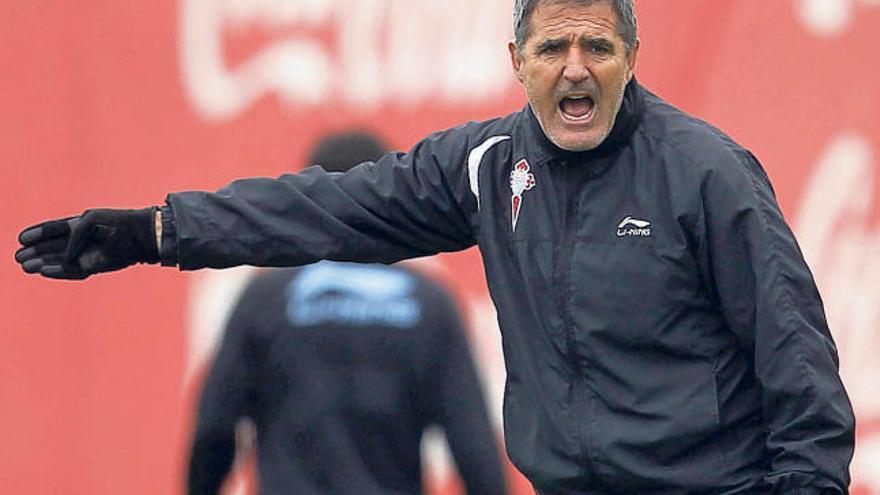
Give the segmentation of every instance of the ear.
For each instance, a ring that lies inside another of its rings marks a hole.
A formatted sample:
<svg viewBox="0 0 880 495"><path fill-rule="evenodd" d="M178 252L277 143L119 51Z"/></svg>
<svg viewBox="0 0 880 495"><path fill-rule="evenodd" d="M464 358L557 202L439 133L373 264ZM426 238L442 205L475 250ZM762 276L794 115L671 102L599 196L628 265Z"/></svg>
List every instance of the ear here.
<svg viewBox="0 0 880 495"><path fill-rule="evenodd" d="M518 80L521 82L523 81L522 70L522 61L518 49L516 45L512 40L508 44L508 48L510 55L511 62L513 70Z"/></svg>
<svg viewBox="0 0 880 495"><path fill-rule="evenodd" d="M627 64L628 66L628 75L627 79L628 81L633 77L635 69L637 62L640 44L640 40L637 38L628 56Z"/></svg>

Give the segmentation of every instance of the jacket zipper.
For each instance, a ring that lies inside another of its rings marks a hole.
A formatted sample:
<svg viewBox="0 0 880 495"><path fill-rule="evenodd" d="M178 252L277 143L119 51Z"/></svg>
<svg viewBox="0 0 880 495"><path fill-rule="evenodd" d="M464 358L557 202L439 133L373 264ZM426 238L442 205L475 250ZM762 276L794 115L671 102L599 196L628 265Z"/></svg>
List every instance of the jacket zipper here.
<svg viewBox="0 0 880 495"><path fill-rule="evenodd" d="M570 259L573 254L574 234L570 224L575 212L576 197L571 192L572 165L568 162L564 161L560 163L563 169L563 202L562 237L558 259L557 274L557 286L559 293L558 302L563 328L567 341L568 360L574 371L580 370L575 349L575 339L573 333L571 317L568 300L570 296Z"/></svg>
<svg viewBox="0 0 880 495"><path fill-rule="evenodd" d="M573 389L572 406L575 411L574 419L579 451L579 457L586 462L590 462L587 445L587 398L585 392L586 385L577 351L575 333L570 307L572 298L571 267L576 235L574 229L576 213L579 202L579 196L573 193L571 185L574 172L574 165L566 161L560 163L563 169L563 184L561 189L563 193L562 237L558 259L557 271L558 305L567 347L567 356L573 375Z"/></svg>

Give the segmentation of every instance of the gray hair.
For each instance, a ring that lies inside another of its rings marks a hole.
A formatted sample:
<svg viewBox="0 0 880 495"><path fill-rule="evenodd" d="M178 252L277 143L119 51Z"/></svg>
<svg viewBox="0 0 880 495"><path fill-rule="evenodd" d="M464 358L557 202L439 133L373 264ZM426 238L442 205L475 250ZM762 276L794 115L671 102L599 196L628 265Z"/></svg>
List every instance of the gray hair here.
<svg viewBox="0 0 880 495"><path fill-rule="evenodd" d="M588 6L600 2L607 2L612 5L618 18L618 34L623 40L628 54L637 42L637 22L634 10L634 0L515 0L514 12L513 16L514 20L513 26L516 46L521 51L532 32L529 19L539 4L560 3L567 3L580 4Z"/></svg>

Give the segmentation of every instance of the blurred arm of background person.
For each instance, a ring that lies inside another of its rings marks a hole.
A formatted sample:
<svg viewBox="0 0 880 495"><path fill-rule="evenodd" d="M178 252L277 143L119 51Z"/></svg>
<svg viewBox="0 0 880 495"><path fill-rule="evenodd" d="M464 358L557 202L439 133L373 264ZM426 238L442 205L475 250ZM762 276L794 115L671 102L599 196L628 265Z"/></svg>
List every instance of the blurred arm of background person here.
<svg viewBox="0 0 880 495"><path fill-rule="evenodd" d="M457 467L469 495L506 493L502 461L498 451L498 442L490 422L480 382L466 337L466 332L454 302L448 293L436 284L432 284L430 305L432 333L431 340L424 347L425 359L431 363L428 374L420 389L425 391L432 419L443 428Z"/></svg>
<svg viewBox="0 0 880 495"><path fill-rule="evenodd" d="M255 289L251 286L236 306L225 329L222 343L205 380L198 405L197 423L192 440L187 485L189 495L219 493L229 472L233 467L237 452L237 428L242 419L253 415L255 403L257 379L255 375L259 356L255 355L256 349L248 335L249 307L259 301L251 294Z"/></svg>

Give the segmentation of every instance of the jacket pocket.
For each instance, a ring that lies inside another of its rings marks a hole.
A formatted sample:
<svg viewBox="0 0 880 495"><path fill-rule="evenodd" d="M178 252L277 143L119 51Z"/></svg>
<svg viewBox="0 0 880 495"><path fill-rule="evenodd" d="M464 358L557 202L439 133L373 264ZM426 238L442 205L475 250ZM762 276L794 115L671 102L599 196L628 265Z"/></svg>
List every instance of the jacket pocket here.
<svg viewBox="0 0 880 495"><path fill-rule="evenodd" d="M604 383L605 395L596 405L596 423L594 431L600 462L605 465L606 474L622 483L637 485L665 479L672 485L680 482L686 485L720 472L722 459L716 441L720 425L720 420L714 364L707 359L691 359L678 361L654 361L642 358L638 364L640 372L631 375L627 383Z"/></svg>

